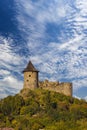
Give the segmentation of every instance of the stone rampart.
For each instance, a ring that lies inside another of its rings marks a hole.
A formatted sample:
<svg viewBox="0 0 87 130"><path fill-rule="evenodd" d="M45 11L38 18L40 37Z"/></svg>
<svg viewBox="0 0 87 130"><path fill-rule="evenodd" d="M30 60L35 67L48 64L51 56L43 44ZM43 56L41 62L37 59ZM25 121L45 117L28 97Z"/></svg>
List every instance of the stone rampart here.
<svg viewBox="0 0 87 130"><path fill-rule="evenodd" d="M66 82L58 83L60 82L54 82L46 80L44 81L39 81L39 87L45 89L52 91L53 91L64 94L64 95L68 96L72 96L72 83Z"/></svg>

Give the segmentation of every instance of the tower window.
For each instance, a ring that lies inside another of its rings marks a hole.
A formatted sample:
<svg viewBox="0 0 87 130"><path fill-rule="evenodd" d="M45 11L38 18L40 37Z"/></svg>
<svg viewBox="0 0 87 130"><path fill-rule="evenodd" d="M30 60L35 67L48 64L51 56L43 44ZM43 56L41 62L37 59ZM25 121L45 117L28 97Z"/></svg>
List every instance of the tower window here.
<svg viewBox="0 0 87 130"><path fill-rule="evenodd" d="M31 77L31 75L28 76Z"/></svg>

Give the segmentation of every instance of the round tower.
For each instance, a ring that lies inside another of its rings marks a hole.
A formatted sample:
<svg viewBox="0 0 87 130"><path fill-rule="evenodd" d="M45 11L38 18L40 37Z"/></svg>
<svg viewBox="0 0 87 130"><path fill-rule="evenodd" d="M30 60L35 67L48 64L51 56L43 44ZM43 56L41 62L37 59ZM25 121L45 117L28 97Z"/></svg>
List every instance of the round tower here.
<svg viewBox="0 0 87 130"><path fill-rule="evenodd" d="M24 88L26 88L33 89L38 88L38 72L39 72L33 65L31 61L30 60L27 66L23 71L24 75Z"/></svg>

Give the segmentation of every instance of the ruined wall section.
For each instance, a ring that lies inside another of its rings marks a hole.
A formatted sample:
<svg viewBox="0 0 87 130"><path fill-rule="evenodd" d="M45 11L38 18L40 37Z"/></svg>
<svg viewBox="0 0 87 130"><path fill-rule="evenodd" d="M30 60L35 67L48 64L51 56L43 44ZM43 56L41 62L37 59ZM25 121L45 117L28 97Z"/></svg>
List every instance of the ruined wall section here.
<svg viewBox="0 0 87 130"><path fill-rule="evenodd" d="M40 81L39 83L39 87L45 89L52 91L53 91L64 94L64 95L68 96L72 96L72 83L66 82L61 83L57 82L51 82L47 80L43 81Z"/></svg>

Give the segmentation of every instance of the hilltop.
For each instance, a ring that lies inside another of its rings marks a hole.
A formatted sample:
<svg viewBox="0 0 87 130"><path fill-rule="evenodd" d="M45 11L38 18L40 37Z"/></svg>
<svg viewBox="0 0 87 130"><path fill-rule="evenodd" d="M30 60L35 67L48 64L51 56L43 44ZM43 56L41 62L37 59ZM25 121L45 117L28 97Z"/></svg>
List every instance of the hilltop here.
<svg viewBox="0 0 87 130"><path fill-rule="evenodd" d="M31 90L27 89L23 89L20 93L15 95L16 96L8 96L8 97L1 100L0 103L0 128L8 127L9 128L14 128L14 130L86 130L87 128L87 102L83 100L79 100L75 98L67 96L64 95L59 93L47 90L39 89Z"/></svg>

